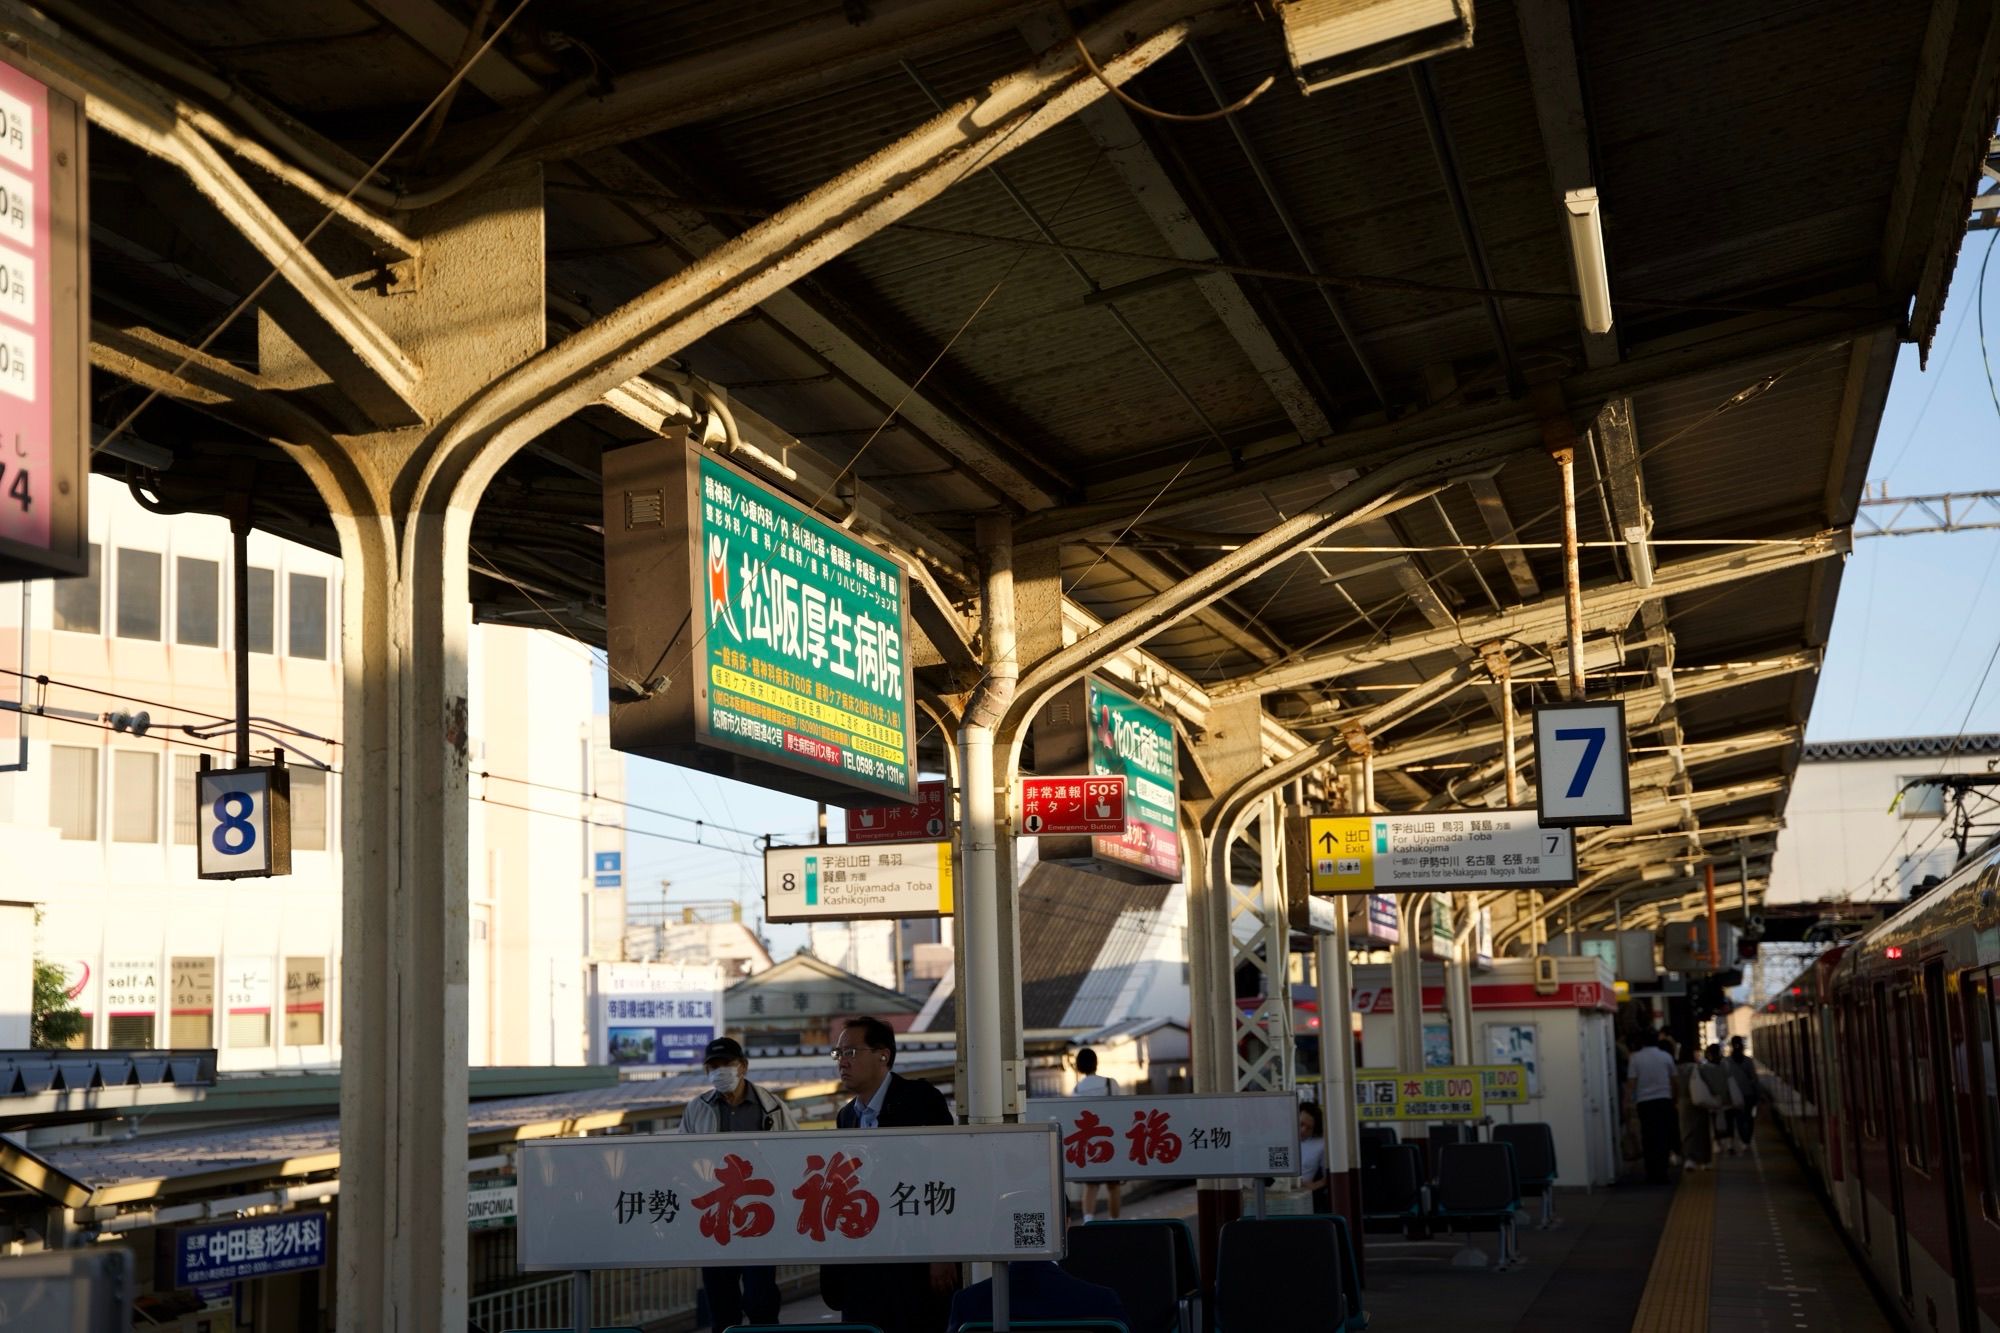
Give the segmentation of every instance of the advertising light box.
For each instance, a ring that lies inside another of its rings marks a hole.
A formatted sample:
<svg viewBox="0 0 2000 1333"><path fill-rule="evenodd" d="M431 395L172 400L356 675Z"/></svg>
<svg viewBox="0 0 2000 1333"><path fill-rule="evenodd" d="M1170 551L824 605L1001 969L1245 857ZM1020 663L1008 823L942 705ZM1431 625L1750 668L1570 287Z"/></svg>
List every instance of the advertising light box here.
<svg viewBox="0 0 2000 1333"><path fill-rule="evenodd" d="M1154 1178L1238 1178L1296 1174L1299 1162L1297 1097L1290 1093L1237 1093L1035 1098L1027 1102L1024 1121L1056 1123L1062 1138L1066 1180L1082 1181Z"/></svg>
<svg viewBox="0 0 2000 1333"><path fill-rule="evenodd" d="M1057 1135L1052 1125L1006 1124L927 1129L830 1130L788 1134L649 1135L539 1140L523 1145L519 1155L518 1254L523 1271L740 1265L1058 1259L1064 1254L1064 1204Z"/></svg>
<svg viewBox="0 0 2000 1333"><path fill-rule="evenodd" d="M1040 711L1032 724L1036 765L1041 774L1081 773L1083 777L1120 777L1124 778L1123 832L1071 838L1042 836L1041 855L1044 860L1069 861L1093 858L1099 870L1132 881L1179 881L1183 872L1178 823L1180 784L1177 737L1172 718L1096 678L1087 678L1057 693Z"/></svg>
<svg viewBox="0 0 2000 1333"><path fill-rule="evenodd" d="M630 446L605 453L605 548L612 743L613 747L812 799L852 806L857 792L908 804L917 798L906 571L895 560L706 450L681 441Z"/></svg>

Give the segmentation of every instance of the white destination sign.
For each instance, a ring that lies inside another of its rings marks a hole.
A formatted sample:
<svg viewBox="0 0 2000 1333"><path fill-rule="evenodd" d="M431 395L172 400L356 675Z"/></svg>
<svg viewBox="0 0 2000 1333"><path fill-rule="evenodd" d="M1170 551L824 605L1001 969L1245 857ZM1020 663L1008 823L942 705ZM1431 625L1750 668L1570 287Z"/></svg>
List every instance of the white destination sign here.
<svg viewBox="0 0 2000 1333"><path fill-rule="evenodd" d="M945 916L952 912L952 845L949 841L772 847L765 854L766 921L777 922Z"/></svg>
<svg viewBox="0 0 2000 1333"><path fill-rule="evenodd" d="M1064 1255L1064 1199L1056 1131L1047 1124L705 1135L673 1134L544 1140L523 1145L519 1155L518 1255L523 1271L621 1268L908 1261L1055 1259Z"/></svg>
<svg viewBox="0 0 2000 1333"><path fill-rule="evenodd" d="M1496 810L1304 818L1289 820L1288 831L1297 864L1305 866L1310 890L1316 893L1366 893L1431 889L1533 888L1564 887L1576 884L1573 837L1568 829L1543 828L1533 810Z"/></svg>
<svg viewBox="0 0 2000 1333"><path fill-rule="evenodd" d="M1023 1119L1057 1124L1060 1130L1066 1179L1080 1181L1156 1178L1287 1176L1298 1173L1298 1099L1289 1092L1031 1099Z"/></svg>

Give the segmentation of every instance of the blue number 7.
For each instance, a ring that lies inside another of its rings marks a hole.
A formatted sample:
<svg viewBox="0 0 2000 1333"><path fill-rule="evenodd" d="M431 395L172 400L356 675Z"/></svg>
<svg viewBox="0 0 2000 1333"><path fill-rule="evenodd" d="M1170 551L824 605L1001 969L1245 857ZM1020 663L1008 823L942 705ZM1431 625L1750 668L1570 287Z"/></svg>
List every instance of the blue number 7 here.
<svg viewBox="0 0 2000 1333"><path fill-rule="evenodd" d="M1553 737L1559 741L1584 741L1585 750L1566 793L1566 799L1574 799L1582 796L1586 791L1595 766L1605 744L1608 732L1607 727L1589 728L1557 729Z"/></svg>

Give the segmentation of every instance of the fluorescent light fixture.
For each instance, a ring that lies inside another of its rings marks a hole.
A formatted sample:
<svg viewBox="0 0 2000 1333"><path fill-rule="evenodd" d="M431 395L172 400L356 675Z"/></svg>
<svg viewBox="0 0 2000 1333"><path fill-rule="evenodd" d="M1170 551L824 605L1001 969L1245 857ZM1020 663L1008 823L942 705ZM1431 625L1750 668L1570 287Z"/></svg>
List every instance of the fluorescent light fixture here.
<svg viewBox="0 0 2000 1333"><path fill-rule="evenodd" d="M1647 537L1647 529L1641 525L1632 525L1624 528L1622 534L1627 544L1632 563L1633 579L1637 586L1643 589L1652 587L1655 579L1652 557ZM1593 332L1603 332L1594 328Z"/></svg>
<svg viewBox="0 0 2000 1333"><path fill-rule="evenodd" d="M1472 44L1473 24L1472 0L1277 0L1275 8L1283 33L1287 54L1303 90L1308 93Z"/></svg>
<svg viewBox="0 0 2000 1333"><path fill-rule="evenodd" d="M1584 327L1593 334L1607 334L1612 329L1613 315L1609 294L1609 284L1602 235L1599 197L1595 188L1567 191L1563 197L1571 251L1579 292Z"/></svg>

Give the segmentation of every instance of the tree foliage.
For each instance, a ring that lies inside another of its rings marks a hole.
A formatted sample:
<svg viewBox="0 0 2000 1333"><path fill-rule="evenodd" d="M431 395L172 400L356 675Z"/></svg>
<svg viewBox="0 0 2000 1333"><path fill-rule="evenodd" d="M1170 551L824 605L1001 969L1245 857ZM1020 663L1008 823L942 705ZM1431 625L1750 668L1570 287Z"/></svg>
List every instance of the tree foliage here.
<svg viewBox="0 0 2000 1333"><path fill-rule="evenodd" d="M87 1034L89 1023L87 1016L78 1011L70 999L65 974L60 965L37 958L34 963L33 998L31 1016L31 1045L38 1049L55 1049L67 1047L78 1037Z"/></svg>

